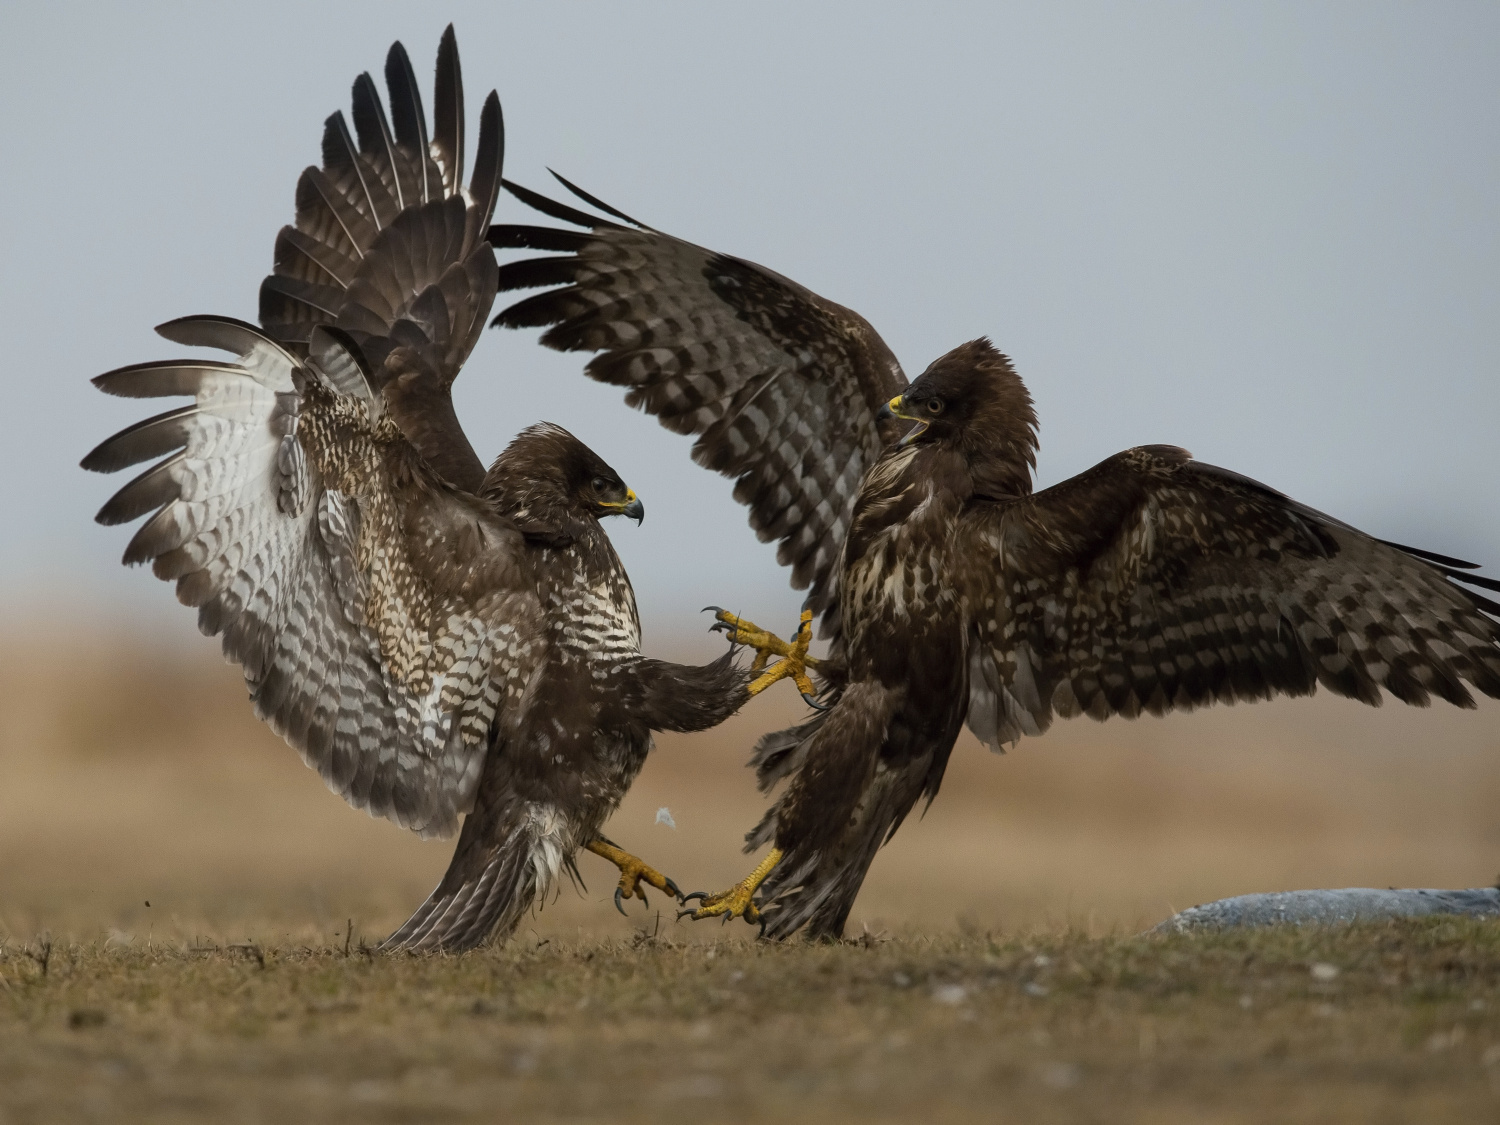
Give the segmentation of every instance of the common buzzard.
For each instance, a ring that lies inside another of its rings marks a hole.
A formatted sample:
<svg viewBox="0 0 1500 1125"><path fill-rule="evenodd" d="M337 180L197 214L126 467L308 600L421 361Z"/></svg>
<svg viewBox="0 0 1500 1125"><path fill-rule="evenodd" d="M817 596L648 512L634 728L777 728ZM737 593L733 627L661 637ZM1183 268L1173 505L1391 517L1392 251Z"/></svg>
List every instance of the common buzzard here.
<svg viewBox="0 0 1500 1125"><path fill-rule="evenodd" d="M696 435L693 459L732 478L760 538L776 540L795 587L810 587L804 619L820 613L831 656L819 666L832 709L760 741L753 758L763 790L788 777L789 785L748 838L747 851L774 846L747 880L705 900L693 916L744 915L771 936L839 934L873 856L921 797L934 798L962 724L995 749L1046 730L1055 716L1129 716L1327 690L1378 705L1382 689L1417 706L1434 696L1473 707L1466 685L1500 697L1500 605L1451 584L1454 578L1495 589L1500 583L1460 573L1472 564L1379 541L1255 482L1161 445L1129 450L1058 486L1032 493L1037 428L1030 397L1006 358L983 339L955 348L909 386L894 357L865 319L758 265L688 244L643 225L562 181L606 220L507 183L520 200L583 231L506 224L490 228L494 245L560 252L502 266L500 288L550 287L504 310L495 324L546 327L541 342L557 349L601 352L584 369L678 432ZM718 618L736 639L764 642L760 629L721 611ZM805 632L786 650L795 664L805 651Z"/></svg>
<svg viewBox="0 0 1500 1125"><path fill-rule="evenodd" d="M255 710L348 802L425 835L450 835L467 812L451 866L430 898L386 943L388 947L462 949L509 930L585 846L621 867L616 905L647 883L677 893L674 884L598 835L642 765L654 730L700 730L722 721L747 699L749 675L725 659L692 668L643 657L632 586L598 521L607 515L643 516L642 505L614 471L570 433L547 423L525 429L486 472L458 426L448 391L483 327L496 295L496 261L485 237L500 185L503 143L499 101L492 91L482 108L472 180L463 186L463 99L458 56L451 26L438 51L435 123L430 138L409 60L398 42L388 56L389 120L368 74L353 84L355 139L340 112L326 121L322 167L307 168L297 188L297 223L282 230L261 296L262 329L223 317L185 317L157 329L173 343L226 350L233 360L188 359L128 366L96 378L101 391L131 397L191 395L194 403L144 421L107 440L84 459L85 468L109 472L165 455L105 504L98 521L117 524L154 512L126 547L125 564L150 563L243 670Z"/></svg>

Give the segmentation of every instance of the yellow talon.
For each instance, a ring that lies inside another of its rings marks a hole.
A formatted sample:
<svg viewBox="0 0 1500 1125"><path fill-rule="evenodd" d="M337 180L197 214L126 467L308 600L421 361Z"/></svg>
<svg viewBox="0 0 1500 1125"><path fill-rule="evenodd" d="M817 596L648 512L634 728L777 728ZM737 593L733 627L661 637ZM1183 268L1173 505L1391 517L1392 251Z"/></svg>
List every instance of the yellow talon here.
<svg viewBox="0 0 1500 1125"><path fill-rule="evenodd" d="M685 901L681 892L673 880L663 875L636 857L600 836L588 844L585 849L608 860L620 869L621 877L614 895L615 904L620 913L625 914L624 900L638 897L643 903L647 903L642 882L672 895L680 901Z"/></svg>
<svg viewBox="0 0 1500 1125"><path fill-rule="evenodd" d="M721 916L725 918L740 917L753 924L761 921L761 916L753 901L754 894L783 856L781 850L774 848L749 876L725 892L714 894L695 892L683 897L684 902L695 898L702 901L698 909L679 912L679 917L690 916L694 921L712 917Z"/></svg>
<svg viewBox="0 0 1500 1125"><path fill-rule="evenodd" d="M756 654L750 668L751 673L762 673L749 686L748 691L753 697L784 678L792 678L801 693L811 702L817 696L817 690L807 673L807 668L817 669L822 662L807 655L812 636L812 613L810 609L802 610L797 631L791 644L754 624L720 608L714 616L730 641L755 649ZM767 669L771 656L783 658Z"/></svg>

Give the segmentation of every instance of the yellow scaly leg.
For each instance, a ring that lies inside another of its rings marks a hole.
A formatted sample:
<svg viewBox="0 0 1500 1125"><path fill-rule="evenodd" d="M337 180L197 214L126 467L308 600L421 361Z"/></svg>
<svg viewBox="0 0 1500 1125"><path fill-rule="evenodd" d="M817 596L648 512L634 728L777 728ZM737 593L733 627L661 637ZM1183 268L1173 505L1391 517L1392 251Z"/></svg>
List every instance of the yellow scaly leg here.
<svg viewBox="0 0 1500 1125"><path fill-rule="evenodd" d="M761 674L749 686L748 691L753 697L782 679L791 678L807 703L819 709L825 709L816 700L817 690L807 673L807 669L818 669L822 662L807 655L812 636L812 614L810 609L803 609L797 631L790 643L750 622L719 607L707 607L715 612L716 624L710 629L724 632L731 643L742 644L755 650L756 654L749 671ZM782 658L767 669L768 661L774 655Z"/></svg>
<svg viewBox="0 0 1500 1125"><path fill-rule="evenodd" d="M694 921L716 916L723 916L726 922L732 917L742 917L752 924L760 921L761 916L753 901L754 894L783 856L781 849L773 848L749 876L726 891L716 894L694 892L683 897L683 903L696 898L702 901L698 909L681 911L678 918L690 916Z"/></svg>
<svg viewBox="0 0 1500 1125"><path fill-rule="evenodd" d="M621 913L625 915L624 900L637 897L647 904L642 882L672 895L680 901L686 901L674 881L664 876L635 856L602 837L598 837L586 845L585 849L615 864L621 870L621 877L614 895L615 905Z"/></svg>

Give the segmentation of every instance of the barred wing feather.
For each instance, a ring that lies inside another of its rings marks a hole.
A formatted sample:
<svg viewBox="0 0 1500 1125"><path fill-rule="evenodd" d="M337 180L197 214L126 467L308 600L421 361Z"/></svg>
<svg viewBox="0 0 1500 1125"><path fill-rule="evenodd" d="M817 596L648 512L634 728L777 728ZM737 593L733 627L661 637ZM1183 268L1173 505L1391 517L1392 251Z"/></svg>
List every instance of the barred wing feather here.
<svg viewBox="0 0 1500 1125"><path fill-rule="evenodd" d="M1407 703L1425 706L1434 695L1464 707L1475 705L1467 686L1500 697L1500 629L1492 619L1500 605L1450 582L1495 583L1455 570L1469 565L1373 539L1247 478L1191 460L1185 450L1145 446L1119 454L1088 472L1032 497L971 509L957 535L973 629L968 722L978 737L996 747L1045 730L1055 715L1125 716L1190 709L1209 703L1311 694L1319 687L1376 705L1383 689Z"/></svg>
<svg viewBox="0 0 1500 1125"><path fill-rule="evenodd" d="M504 185L526 204L587 231L516 225L492 226L489 237L496 246L561 251L563 255L508 263L500 268L500 290L550 287L501 311L493 323L513 327L548 327L540 342L556 349L600 352L584 369L597 380L627 388L626 402L657 416L667 429L697 436L691 455L701 465L736 480L735 498L750 508L750 524L762 541L778 541L778 562L791 567L794 588L810 587L809 604L824 617L824 634L836 633L838 559L860 481L893 435L877 421L877 410L907 383L898 362L865 319L756 264L704 249L644 226L562 181L584 200L622 220L620 224L578 211L508 182Z"/></svg>
<svg viewBox="0 0 1500 1125"><path fill-rule="evenodd" d="M121 523L154 511L126 548L126 563L151 562L158 577L176 582L179 600L198 608L201 631L221 636L225 655L242 665L255 709L350 803L427 835L449 834L472 802L478 775L505 701L519 695L540 657L535 596L519 571L519 536L473 498L442 483L388 417L353 338L335 329L310 333L306 358L295 354L250 325L222 318L190 317L160 327L176 343L230 350L234 361L193 360L137 365L101 375L94 382L107 393L136 397L191 394L194 403L139 424L106 441L83 461L86 468L108 471L169 454L118 492L99 513L101 523Z"/></svg>

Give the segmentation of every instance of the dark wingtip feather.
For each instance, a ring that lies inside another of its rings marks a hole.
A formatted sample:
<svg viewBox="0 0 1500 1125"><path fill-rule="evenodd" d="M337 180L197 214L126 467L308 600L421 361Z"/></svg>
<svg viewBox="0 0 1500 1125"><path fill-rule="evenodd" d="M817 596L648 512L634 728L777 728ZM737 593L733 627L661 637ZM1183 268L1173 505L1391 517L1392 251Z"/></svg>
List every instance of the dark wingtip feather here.
<svg viewBox="0 0 1500 1125"><path fill-rule="evenodd" d="M146 470L123 487L103 505L95 517L96 522L105 525L115 525L128 522L179 498L180 488L170 472L183 457L184 453L178 454Z"/></svg>
<svg viewBox="0 0 1500 1125"><path fill-rule="evenodd" d="M1467 570L1478 569L1480 564L1465 561L1422 549L1401 544L1386 540L1377 540L1381 543L1418 558L1444 566Z"/></svg>
<svg viewBox="0 0 1500 1125"><path fill-rule="evenodd" d="M102 374L91 379L94 386L105 393L115 396L133 398L165 397L176 395L196 395L206 373L220 371L239 373L243 370L235 365L216 361L193 361L150 362L126 366Z"/></svg>
<svg viewBox="0 0 1500 1125"><path fill-rule="evenodd" d="M534 209L561 221L592 229L609 228L618 229L617 225L553 200L539 193L508 180L502 180L502 185L516 198Z"/></svg>
<svg viewBox="0 0 1500 1125"><path fill-rule="evenodd" d="M446 195L457 194L463 182L464 154L464 111L461 68L453 25L449 23L442 36L438 50L434 99L434 124L433 147L441 154L442 170Z"/></svg>
<svg viewBox="0 0 1500 1125"><path fill-rule="evenodd" d="M491 327L526 328L553 326L568 318L568 309L558 302L576 291L571 289L551 289L516 302L492 318ZM544 338L542 342L546 346L555 346ZM578 350L570 348L559 348L559 350Z"/></svg>
<svg viewBox="0 0 1500 1125"><path fill-rule="evenodd" d="M168 340L186 346L210 347L243 355L258 346L270 347L282 352L287 362L295 364L296 360L258 327L249 323L235 318L214 315L194 315L175 319L156 326L155 331Z"/></svg>
<svg viewBox="0 0 1500 1125"><path fill-rule="evenodd" d="M358 157L358 149L342 111L337 111L326 119L322 150L324 168L343 171L352 175L362 197L368 219L379 229L380 218L374 197Z"/></svg>
<svg viewBox="0 0 1500 1125"><path fill-rule="evenodd" d="M197 404L193 404L157 415L130 426L102 442L81 460L80 467L95 472L113 472L172 452L186 445L188 438L187 423L198 414Z"/></svg>
<svg viewBox="0 0 1500 1125"><path fill-rule="evenodd" d="M391 118L397 141L412 152L415 159L418 180L417 191L419 198L408 202L427 202L431 197L431 189L427 182L429 156L425 114L417 81L408 55L402 43L397 41L391 47L387 57L385 75L390 100Z"/></svg>
<svg viewBox="0 0 1500 1125"><path fill-rule="evenodd" d="M413 144L417 139L419 127L425 124L425 116L422 108L420 92L408 54L400 41L394 41L388 52L385 68L385 75L391 100L392 121L398 141L405 144Z"/></svg>
<svg viewBox="0 0 1500 1125"><path fill-rule="evenodd" d="M652 228L604 202L571 182L554 170L549 168L549 173L570 192L587 203L631 225L644 230L652 230Z"/></svg>
<svg viewBox="0 0 1500 1125"><path fill-rule="evenodd" d="M1469 590L1465 589L1463 593L1475 606L1491 616L1500 617L1500 603Z"/></svg>
<svg viewBox="0 0 1500 1125"><path fill-rule="evenodd" d="M1500 591L1500 580L1485 577L1466 573L1457 573L1449 571L1447 576L1456 581L1494 591Z"/></svg>
<svg viewBox="0 0 1500 1125"><path fill-rule="evenodd" d="M519 224L496 224L489 228L487 239L494 248L518 248L575 253L587 245L592 236L587 233L556 228Z"/></svg>
<svg viewBox="0 0 1500 1125"><path fill-rule="evenodd" d="M361 151L378 161L388 177L396 196L397 209L405 208L406 202L402 174L394 152L395 140L373 80L369 73L365 72L358 76L353 85L351 98L355 128Z"/></svg>
<svg viewBox="0 0 1500 1125"><path fill-rule="evenodd" d="M483 103L473 172L470 184L470 193L481 217L481 223L488 227L497 201L503 170L504 148L504 128L502 112L498 94L492 90Z"/></svg>
<svg viewBox="0 0 1500 1125"><path fill-rule="evenodd" d="M508 263L497 270L497 292L536 288L545 288L572 283L577 280L577 274L581 264L577 258L569 256L527 259Z"/></svg>

